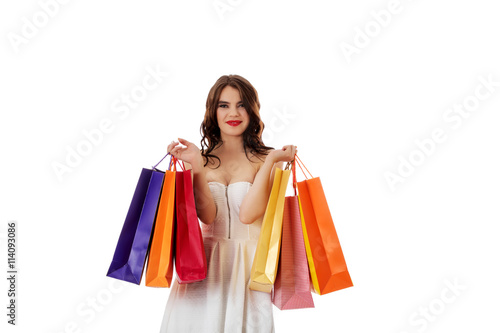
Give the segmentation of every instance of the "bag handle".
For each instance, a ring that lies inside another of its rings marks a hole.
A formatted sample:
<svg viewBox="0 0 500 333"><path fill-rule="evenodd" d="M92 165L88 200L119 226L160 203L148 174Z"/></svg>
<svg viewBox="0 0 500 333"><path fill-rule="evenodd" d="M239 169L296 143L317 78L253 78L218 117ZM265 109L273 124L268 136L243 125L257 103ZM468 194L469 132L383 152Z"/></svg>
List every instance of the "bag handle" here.
<svg viewBox="0 0 500 333"><path fill-rule="evenodd" d="M295 154L294 159L290 162L287 163L284 169L284 170L288 170L288 169L291 165L292 177L292 183L294 190L295 196L297 196L297 190L296 186L297 182L296 173L296 166L298 165L307 180L309 178L304 171L304 169L306 170L310 177L310 178L314 178L307 168L306 168L304 164L300 159L297 154Z"/></svg>
<svg viewBox="0 0 500 333"><path fill-rule="evenodd" d="M295 155L294 161L299 167L304 175L306 179L313 178L314 178L310 172L305 165L298 156L299 155ZM308 177L304 171L304 169L306 170L310 177Z"/></svg>
<svg viewBox="0 0 500 333"><path fill-rule="evenodd" d="M288 163L290 164L291 162L292 166L293 185L295 196L297 196L297 190L296 186L297 182L296 173L296 166L300 166L299 167L307 180L309 178L304 171L304 169L306 170L310 177L310 178L314 178L307 168L306 168L304 164L300 159L297 154L296 154L293 161Z"/></svg>
<svg viewBox="0 0 500 333"><path fill-rule="evenodd" d="M291 162L292 166L292 183L294 191L294 195L297 196L297 192L296 183L297 183L296 176L296 161L297 157L295 154L293 161Z"/></svg>
<svg viewBox="0 0 500 333"><path fill-rule="evenodd" d="M178 162L184 172L185 170L185 168L182 162L181 164L180 162L177 158L173 157L170 153L167 153L154 167L153 165L153 169L157 169L155 168L169 155L170 155L170 159L168 168L167 170L171 171L173 166L173 171L177 171L176 164Z"/></svg>
<svg viewBox="0 0 500 333"><path fill-rule="evenodd" d="M177 163L179 164L182 170L182 171L186 171L184 164L184 162L174 157L173 156L174 163L173 161L174 165ZM177 171L177 170L178 169L174 170Z"/></svg>
<svg viewBox="0 0 500 333"><path fill-rule="evenodd" d="M167 153L157 164L153 166L153 169L156 169L157 166L169 155L171 154L169 153ZM169 169L170 167L170 165L171 161L169 164Z"/></svg>

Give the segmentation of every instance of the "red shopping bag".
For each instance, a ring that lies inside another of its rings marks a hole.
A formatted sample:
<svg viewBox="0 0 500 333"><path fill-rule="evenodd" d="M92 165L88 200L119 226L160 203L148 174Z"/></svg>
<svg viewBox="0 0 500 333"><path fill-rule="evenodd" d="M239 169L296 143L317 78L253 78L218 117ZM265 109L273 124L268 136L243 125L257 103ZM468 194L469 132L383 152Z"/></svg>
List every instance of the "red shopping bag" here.
<svg viewBox="0 0 500 333"><path fill-rule="evenodd" d="M182 284L200 281L206 278L207 272L207 264L202 234L197 215L194 197L191 175L191 170L176 171L175 188L176 226L176 242L175 265L178 282Z"/></svg>
<svg viewBox="0 0 500 333"><path fill-rule="evenodd" d="M304 222L303 227L306 249L314 291L320 295L353 286L340 243L326 199L320 179L316 177L297 183L299 194L299 200ZM300 159L296 155L297 164L303 171L302 166L304 166Z"/></svg>

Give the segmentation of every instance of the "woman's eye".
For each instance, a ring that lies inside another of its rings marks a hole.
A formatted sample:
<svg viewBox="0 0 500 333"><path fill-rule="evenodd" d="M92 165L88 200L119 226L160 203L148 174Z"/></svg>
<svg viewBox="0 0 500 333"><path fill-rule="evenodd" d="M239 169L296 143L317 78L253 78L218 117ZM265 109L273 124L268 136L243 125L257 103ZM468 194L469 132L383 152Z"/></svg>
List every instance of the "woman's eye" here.
<svg viewBox="0 0 500 333"><path fill-rule="evenodd" d="M226 104L220 104L219 107L222 108L226 108L229 106ZM240 107L244 108L244 106L245 105L241 104L237 106Z"/></svg>

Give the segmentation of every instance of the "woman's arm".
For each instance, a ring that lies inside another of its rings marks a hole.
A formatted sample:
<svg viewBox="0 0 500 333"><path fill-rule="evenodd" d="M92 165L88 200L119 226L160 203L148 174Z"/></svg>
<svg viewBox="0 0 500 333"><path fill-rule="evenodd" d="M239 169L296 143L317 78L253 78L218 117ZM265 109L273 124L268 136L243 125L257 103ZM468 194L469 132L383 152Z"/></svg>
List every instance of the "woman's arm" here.
<svg viewBox="0 0 500 333"><path fill-rule="evenodd" d="M186 170L190 169L192 177L194 195L197 214L199 219L206 224L210 224L214 222L216 215L216 206L206 178L206 171L203 166L201 153L195 145L185 140L179 138L180 143L186 146L186 148L182 148L178 147L172 148L177 142L172 143L169 147L169 151L177 158L185 162Z"/></svg>
<svg viewBox="0 0 500 333"><path fill-rule="evenodd" d="M252 186L244 198L240 206L239 218L242 223L247 224L251 224L259 218L264 215L274 179L275 169L277 167L283 168L282 165L284 161L292 161L295 155L295 146L286 146L281 150L271 151L267 156L264 163L257 173Z"/></svg>
<svg viewBox="0 0 500 333"><path fill-rule="evenodd" d="M209 225L214 222L216 215L216 206L211 192L209 188L208 182L206 176L205 168L201 164L197 167L193 167L192 171L193 185L194 194L196 206L197 214L200 220L204 223Z"/></svg>

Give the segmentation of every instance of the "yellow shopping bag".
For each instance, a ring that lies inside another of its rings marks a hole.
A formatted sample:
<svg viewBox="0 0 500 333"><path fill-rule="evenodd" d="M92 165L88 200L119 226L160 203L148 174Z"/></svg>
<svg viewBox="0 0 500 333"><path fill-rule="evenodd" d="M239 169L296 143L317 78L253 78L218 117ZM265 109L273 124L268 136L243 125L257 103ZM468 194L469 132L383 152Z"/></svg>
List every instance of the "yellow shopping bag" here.
<svg viewBox="0 0 500 333"><path fill-rule="evenodd" d="M251 272L249 289L270 293L276 278L280 249L282 230L283 215L286 191L291 170L276 168L273 185L263 220Z"/></svg>

